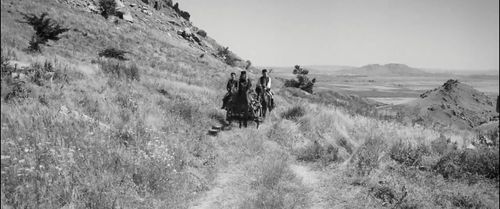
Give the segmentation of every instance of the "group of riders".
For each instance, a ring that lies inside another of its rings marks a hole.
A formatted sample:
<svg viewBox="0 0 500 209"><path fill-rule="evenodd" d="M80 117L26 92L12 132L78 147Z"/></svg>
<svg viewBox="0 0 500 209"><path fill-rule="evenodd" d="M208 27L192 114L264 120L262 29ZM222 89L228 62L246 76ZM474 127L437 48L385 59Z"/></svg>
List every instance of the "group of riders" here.
<svg viewBox="0 0 500 209"><path fill-rule="evenodd" d="M226 88L227 92L223 99L223 104L222 109L228 110L228 115L236 116L240 119L245 121L245 126L247 120L251 120L256 117L265 118L267 111L271 111L274 107L273 93L271 90L271 78L269 77L267 69L262 69L262 75L259 79L253 92L251 80L247 76L246 71L241 71L239 79L236 79L236 73L232 72L231 77L228 81ZM255 112L258 108L258 113Z"/></svg>

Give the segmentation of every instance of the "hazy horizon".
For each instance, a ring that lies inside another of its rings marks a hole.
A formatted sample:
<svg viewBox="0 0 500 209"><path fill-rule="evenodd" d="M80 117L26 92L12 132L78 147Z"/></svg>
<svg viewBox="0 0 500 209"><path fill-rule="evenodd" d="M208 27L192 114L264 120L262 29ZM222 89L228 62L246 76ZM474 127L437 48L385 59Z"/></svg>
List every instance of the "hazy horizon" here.
<svg viewBox="0 0 500 209"><path fill-rule="evenodd" d="M494 69L478 69L480 68L472 69L453 69L435 68L431 68L415 66L408 65L409 67L414 68L425 70L434 70L440 72L454 71L459 72L465 72L478 71L483 72L488 71L486 72L494 71L500 74L500 70L498 68ZM315 64L309 65L301 65L299 66L312 68L317 67L325 68L332 67L338 68L342 67L349 68L357 68L362 67L368 65L377 64L381 65L390 64L406 64L404 63L370 63L358 66L350 65L340 65L336 64L326 65L319 65ZM286 65L282 66L270 65L255 65L255 67L266 68L288 68L292 69L294 65Z"/></svg>
<svg viewBox="0 0 500 209"><path fill-rule="evenodd" d="M205 1L185 0L180 2L180 8L190 12L192 22L222 44L243 58L251 60L256 66L331 65L360 66L371 64L401 63L417 68L455 70L499 70L499 13L497 0L423 0L419 1L399 0L375 0L371 1L349 0L316 0L307 2L294 0L253 1L231 0L219 0Z"/></svg>

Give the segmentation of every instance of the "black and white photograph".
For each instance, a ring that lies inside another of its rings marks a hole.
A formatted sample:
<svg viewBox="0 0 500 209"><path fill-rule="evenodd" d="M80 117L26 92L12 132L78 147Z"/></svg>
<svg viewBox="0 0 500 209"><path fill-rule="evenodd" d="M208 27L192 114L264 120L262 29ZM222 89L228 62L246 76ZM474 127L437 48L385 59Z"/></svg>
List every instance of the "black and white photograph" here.
<svg viewBox="0 0 500 209"><path fill-rule="evenodd" d="M499 0L189 0L1 0L0 20L1 24L0 167L0 205L2 209L383 209L494 209L500 207L499 71L500 63Z"/></svg>

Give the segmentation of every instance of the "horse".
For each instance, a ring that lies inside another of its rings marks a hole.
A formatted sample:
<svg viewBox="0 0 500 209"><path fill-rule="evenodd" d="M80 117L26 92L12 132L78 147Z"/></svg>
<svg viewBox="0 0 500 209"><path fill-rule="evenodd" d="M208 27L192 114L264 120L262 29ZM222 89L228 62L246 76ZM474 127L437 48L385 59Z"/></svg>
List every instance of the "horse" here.
<svg viewBox="0 0 500 209"><path fill-rule="evenodd" d="M240 129L242 126L247 127L249 121L251 120L257 123L256 124L258 129L260 123L261 107L260 102L257 95L250 93L246 98L242 98L242 96L236 94L231 96L231 97L226 108L226 120L231 124L233 120L238 120Z"/></svg>
<svg viewBox="0 0 500 209"><path fill-rule="evenodd" d="M259 88L256 89L256 90L260 103L262 109L261 110L260 117L265 118L268 111L270 112L273 110L274 106L272 96L270 91L263 91Z"/></svg>

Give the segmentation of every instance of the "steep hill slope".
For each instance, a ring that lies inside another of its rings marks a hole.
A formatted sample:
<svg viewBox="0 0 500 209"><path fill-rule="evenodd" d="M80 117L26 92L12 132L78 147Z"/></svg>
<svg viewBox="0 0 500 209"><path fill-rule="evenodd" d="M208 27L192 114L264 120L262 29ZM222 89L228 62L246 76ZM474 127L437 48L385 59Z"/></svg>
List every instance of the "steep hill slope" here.
<svg viewBox="0 0 500 209"><path fill-rule="evenodd" d="M426 122L436 122L446 126L448 125L460 128L473 128L496 119L498 121L498 113L496 113L495 108L497 103L483 93L476 90L472 87L456 80L449 80L440 87L421 94L419 98L409 103L398 106L404 109L409 110L408 115L414 114L412 117L420 118Z"/></svg>
<svg viewBox="0 0 500 209"><path fill-rule="evenodd" d="M366 76L427 76L431 74L420 69L410 67L406 65L402 64L391 63L389 64L382 65L376 64L366 65L358 68L348 69L338 71L338 73L343 74L368 75Z"/></svg>

